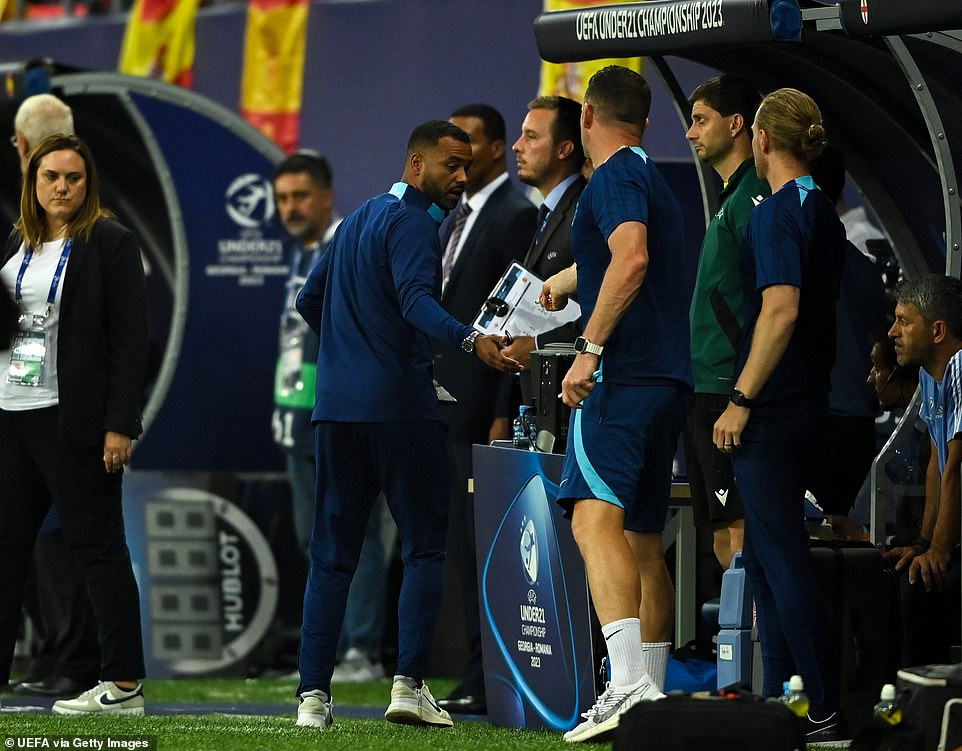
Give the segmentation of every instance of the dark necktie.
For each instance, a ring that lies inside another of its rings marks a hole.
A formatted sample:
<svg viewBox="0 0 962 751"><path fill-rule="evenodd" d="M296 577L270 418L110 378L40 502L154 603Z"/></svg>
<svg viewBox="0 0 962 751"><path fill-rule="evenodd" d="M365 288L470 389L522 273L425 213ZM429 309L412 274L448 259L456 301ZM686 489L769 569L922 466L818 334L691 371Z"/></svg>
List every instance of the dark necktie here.
<svg viewBox="0 0 962 751"><path fill-rule="evenodd" d="M537 221L537 229L535 239L535 244L539 243L548 222L551 211L546 204L543 203L539 209Z"/></svg>
<svg viewBox="0 0 962 751"><path fill-rule="evenodd" d="M450 276L454 264L455 254L468 217L472 210L469 204L462 202L459 206L456 214L452 233L449 240L442 262L442 283L446 284Z"/></svg>

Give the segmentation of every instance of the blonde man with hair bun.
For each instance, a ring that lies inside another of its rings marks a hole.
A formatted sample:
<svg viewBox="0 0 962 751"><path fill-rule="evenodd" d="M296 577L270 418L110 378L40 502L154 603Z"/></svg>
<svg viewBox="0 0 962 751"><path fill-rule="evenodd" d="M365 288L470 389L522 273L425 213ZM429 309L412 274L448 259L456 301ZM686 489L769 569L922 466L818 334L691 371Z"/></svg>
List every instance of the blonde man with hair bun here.
<svg viewBox="0 0 962 751"><path fill-rule="evenodd" d="M754 208L742 246L740 261L744 301L745 324L736 362L735 381L728 406L714 426L713 439L719 450L732 456L736 480L746 513L743 557L756 605L764 668L763 694L780 695L782 683L794 674L801 674L811 703L808 717L807 742L837 741L847 734L838 707L839 678L831 661L827 623L818 590L803 516L804 494L813 474L829 411L829 376L835 357L835 308L846 244L845 233L831 202L810 176L809 161L819 155L828 141L819 108L809 96L795 89L779 89L764 98L754 118L752 144L758 176L770 184L773 195Z"/></svg>

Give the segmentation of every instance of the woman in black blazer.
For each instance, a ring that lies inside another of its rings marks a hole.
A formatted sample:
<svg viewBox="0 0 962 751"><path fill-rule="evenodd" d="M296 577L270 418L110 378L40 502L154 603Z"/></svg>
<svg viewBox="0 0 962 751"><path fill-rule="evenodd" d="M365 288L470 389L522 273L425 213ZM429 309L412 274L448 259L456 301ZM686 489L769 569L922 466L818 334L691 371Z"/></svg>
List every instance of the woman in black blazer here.
<svg viewBox="0 0 962 751"><path fill-rule="evenodd" d="M133 440L142 432L140 418L147 346L147 316L143 268L137 239L101 206L95 166L87 146L73 135L55 135L45 140L31 153L23 184L20 217L7 243L0 272L0 281L20 308L19 326L10 349L0 352L0 647L0 684L8 681L22 604L23 584L37 532L52 503L57 510L63 532L84 576L96 616L102 657L101 682L75 699L55 702L54 711L63 714L143 714L144 666L138 591L125 538L122 511L122 467L130 461Z"/></svg>

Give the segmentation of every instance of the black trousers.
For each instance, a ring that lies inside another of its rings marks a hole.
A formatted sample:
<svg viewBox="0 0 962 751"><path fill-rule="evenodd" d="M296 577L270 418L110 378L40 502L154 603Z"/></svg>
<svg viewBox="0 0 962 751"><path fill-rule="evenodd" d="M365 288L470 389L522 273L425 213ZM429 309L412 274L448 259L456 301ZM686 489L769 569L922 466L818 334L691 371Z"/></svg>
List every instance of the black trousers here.
<svg viewBox="0 0 962 751"><path fill-rule="evenodd" d="M23 586L37 534L51 503L57 508L64 536L81 570L96 617L102 657L100 676L102 680L134 680L145 675L138 591L124 534L121 475L105 472L102 447L71 444L60 439L57 406L20 412L0 410L0 595L0 684L8 681L23 599Z"/></svg>
<svg viewBox="0 0 962 751"><path fill-rule="evenodd" d="M465 638L468 654L468 660L462 672L457 693L484 697L484 679L480 620L474 513L474 495L468 492L468 479L473 477L472 444L451 442L447 448L452 470L451 500L448 539L448 557L456 568L461 584Z"/></svg>
<svg viewBox="0 0 962 751"><path fill-rule="evenodd" d="M76 558L67 545L61 529L58 528L38 535L33 555L34 581L26 586L35 586L36 611L39 621L36 625L39 633L38 648L29 671L40 679L50 676L70 678L81 684L94 685L99 674L101 659L98 643L97 624L84 579Z"/></svg>

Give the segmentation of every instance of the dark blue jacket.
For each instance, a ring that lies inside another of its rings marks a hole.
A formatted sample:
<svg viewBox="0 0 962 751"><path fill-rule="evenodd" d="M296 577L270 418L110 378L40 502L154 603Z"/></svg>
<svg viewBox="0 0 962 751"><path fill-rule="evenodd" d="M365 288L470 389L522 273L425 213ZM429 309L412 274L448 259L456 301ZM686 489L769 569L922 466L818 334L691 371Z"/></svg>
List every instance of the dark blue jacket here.
<svg viewBox="0 0 962 751"><path fill-rule="evenodd" d="M369 199L341 223L327 252L311 272L295 303L300 314L319 335L317 397L313 421L360 422L397 422L441 419L432 377L433 337L457 347L473 330L448 315L439 305L441 250L436 227L444 214L423 193L404 183L396 183L389 192Z"/></svg>

